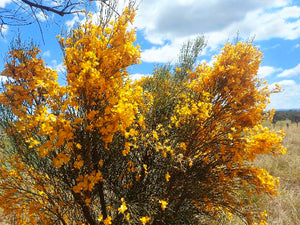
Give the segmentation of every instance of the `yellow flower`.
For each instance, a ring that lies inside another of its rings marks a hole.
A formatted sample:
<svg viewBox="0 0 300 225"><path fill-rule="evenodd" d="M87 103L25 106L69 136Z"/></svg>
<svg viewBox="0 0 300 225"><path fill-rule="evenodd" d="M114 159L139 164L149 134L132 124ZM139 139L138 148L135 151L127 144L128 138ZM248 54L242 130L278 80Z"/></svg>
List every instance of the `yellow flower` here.
<svg viewBox="0 0 300 225"><path fill-rule="evenodd" d="M89 199L88 197L85 201L85 203L88 207L90 205L91 201L90 197Z"/></svg>
<svg viewBox="0 0 300 225"><path fill-rule="evenodd" d="M177 72L181 72L182 69L178 67L176 67L175 70Z"/></svg>
<svg viewBox="0 0 300 225"><path fill-rule="evenodd" d="M101 214L98 218L97 220L100 222L103 220L103 215Z"/></svg>
<svg viewBox="0 0 300 225"><path fill-rule="evenodd" d="M228 87L226 86L225 85L224 89L227 93L228 92L230 91Z"/></svg>
<svg viewBox="0 0 300 225"><path fill-rule="evenodd" d="M180 148L185 151L186 151L187 146L185 146L187 145L183 142L180 143Z"/></svg>
<svg viewBox="0 0 300 225"><path fill-rule="evenodd" d="M152 218L147 216L145 217L140 218L140 222L141 221L143 225L147 225L145 224L148 223L151 219Z"/></svg>
<svg viewBox="0 0 300 225"><path fill-rule="evenodd" d="M74 168L79 169L83 166L84 162L83 160L78 160L80 161L75 161L74 164Z"/></svg>
<svg viewBox="0 0 300 225"><path fill-rule="evenodd" d="M121 198L122 205L121 203L121 205L118 209L119 212L123 214L124 214L124 212L128 209L124 200L124 198Z"/></svg>
<svg viewBox="0 0 300 225"><path fill-rule="evenodd" d="M145 164L143 164L143 166L146 176L148 174L147 165Z"/></svg>
<svg viewBox="0 0 300 225"><path fill-rule="evenodd" d="M153 131L153 138L154 140L158 140L158 135L156 131Z"/></svg>
<svg viewBox="0 0 300 225"><path fill-rule="evenodd" d="M163 200L159 200L159 202L161 205L162 210L164 211L166 207L168 204L169 203Z"/></svg>
<svg viewBox="0 0 300 225"><path fill-rule="evenodd" d="M70 159L70 157L62 153L59 153L56 158L53 159L53 165L54 165L59 168L64 164L68 163Z"/></svg>
<svg viewBox="0 0 300 225"><path fill-rule="evenodd" d="M108 225L112 224L112 221L111 223L112 219L109 215L104 221L104 225Z"/></svg>
<svg viewBox="0 0 300 225"><path fill-rule="evenodd" d="M170 178L171 177L168 171L165 175L165 178L168 183Z"/></svg>
<svg viewBox="0 0 300 225"><path fill-rule="evenodd" d="M119 212L123 214L124 214L124 213L127 209L127 208L126 204L123 203L118 209Z"/></svg>
<svg viewBox="0 0 300 225"><path fill-rule="evenodd" d="M105 33L110 34L111 32L111 28L107 27L104 29Z"/></svg>

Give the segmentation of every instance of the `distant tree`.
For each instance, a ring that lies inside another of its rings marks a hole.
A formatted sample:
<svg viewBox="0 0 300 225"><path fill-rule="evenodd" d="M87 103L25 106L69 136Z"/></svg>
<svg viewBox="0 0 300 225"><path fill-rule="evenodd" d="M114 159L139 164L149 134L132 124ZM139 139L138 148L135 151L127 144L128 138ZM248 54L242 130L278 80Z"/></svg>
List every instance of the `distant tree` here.
<svg viewBox="0 0 300 225"><path fill-rule="evenodd" d="M195 66L195 57L201 49L203 40L197 39L182 51L189 53L180 58L177 68L172 70L170 65L157 68L153 75L133 83L128 78L127 67L139 62L140 50L135 45L135 32L127 27L134 18L134 10L127 7L120 16L104 25L96 26L90 20L59 40L64 52L64 63L67 73L65 87L57 82L57 72L46 66L37 48L14 48L9 53L9 59L2 74L8 78L0 94L1 125L6 134L1 146L0 167L0 206L6 214L14 213L18 224L106 224L202 224L230 220L233 215L239 216L245 223L265 223L267 214L256 209L254 202L261 194L277 195L278 180L263 169L253 166L251 162L259 155L271 153L276 154L285 153L285 148L281 145L283 133L276 133L262 125L269 115L263 113L269 98L269 91L256 76L262 55L251 43L226 44L212 66L204 63ZM177 74L184 70L182 77Z"/></svg>
<svg viewBox="0 0 300 225"><path fill-rule="evenodd" d="M285 112L279 111L275 111L275 113L272 119L273 126L275 127L277 122L280 121L286 120L287 118L287 114L286 116Z"/></svg>
<svg viewBox="0 0 300 225"><path fill-rule="evenodd" d="M275 127L276 122L279 121L289 120L293 123L297 123L297 127L300 120L300 111L298 110L287 110L289 111L283 110L285 111L276 110L274 115L273 118L272 122L274 125Z"/></svg>
<svg viewBox="0 0 300 225"><path fill-rule="evenodd" d="M290 119L292 123L296 123L298 128L298 124L300 121L300 112L296 113L297 112L293 113L294 114L290 115Z"/></svg>

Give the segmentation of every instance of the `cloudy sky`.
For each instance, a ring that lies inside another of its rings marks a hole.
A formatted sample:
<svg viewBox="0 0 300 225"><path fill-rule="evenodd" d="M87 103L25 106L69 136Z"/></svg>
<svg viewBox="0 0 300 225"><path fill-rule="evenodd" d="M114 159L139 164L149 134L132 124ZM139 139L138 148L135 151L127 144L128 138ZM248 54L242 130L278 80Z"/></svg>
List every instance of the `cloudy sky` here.
<svg viewBox="0 0 300 225"><path fill-rule="evenodd" d="M204 61L211 63L213 55L218 54L225 43L234 40L238 37L242 40L254 39L254 42L264 54L263 61L259 70L258 76L266 79L271 87L278 83L282 88L282 92L272 96L269 108L282 109L300 108L300 0L294 0L178 0L141 0L134 25L137 30L137 40L142 50L142 64L128 69L135 79L152 73L154 65L165 63L175 63L182 43L199 35L204 36L207 46L199 58L199 62ZM43 43L41 33L37 24L21 27L5 27L3 35L0 39L0 67L2 71L4 63L2 59L12 38L19 32L23 39L32 39L40 45L43 57L49 66L55 68L63 73L64 69L62 65L62 54L57 43L56 36L81 19L75 15L62 18L54 16L56 23L50 22L53 20L46 20L41 13L40 18L45 44ZM11 0L0 0L0 8L12 7Z"/></svg>

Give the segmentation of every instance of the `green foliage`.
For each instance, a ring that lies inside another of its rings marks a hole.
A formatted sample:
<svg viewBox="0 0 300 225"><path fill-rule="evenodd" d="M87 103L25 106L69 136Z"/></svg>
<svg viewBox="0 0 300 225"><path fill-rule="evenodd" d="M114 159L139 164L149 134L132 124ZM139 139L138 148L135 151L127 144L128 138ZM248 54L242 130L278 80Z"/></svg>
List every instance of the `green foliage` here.
<svg viewBox="0 0 300 225"><path fill-rule="evenodd" d="M190 40L183 44L182 48L181 48L178 60L177 67L181 70L177 70L174 75L176 79L178 79L182 81L183 79L188 77L189 71L190 73L193 69L195 65L197 59L204 48L205 48L206 44L204 38L204 37L199 36L193 40Z"/></svg>

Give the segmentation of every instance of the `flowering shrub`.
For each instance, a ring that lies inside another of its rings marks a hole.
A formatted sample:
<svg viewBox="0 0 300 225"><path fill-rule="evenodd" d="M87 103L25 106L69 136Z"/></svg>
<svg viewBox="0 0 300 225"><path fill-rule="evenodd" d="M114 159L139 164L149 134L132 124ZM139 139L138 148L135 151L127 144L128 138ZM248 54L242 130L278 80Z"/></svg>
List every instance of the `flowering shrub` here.
<svg viewBox="0 0 300 225"><path fill-rule="evenodd" d="M173 71L168 67L157 68L152 76L131 83L127 70L128 66L139 63L140 49L134 45L135 33L127 27L134 18L134 10L127 8L119 18L104 26L97 26L88 21L59 41L63 49L67 86L59 85L57 72L47 67L39 55L37 47L14 49L9 53L10 59L1 75L9 78L4 85L0 98L2 118L1 122L7 137L3 139L0 173L0 205L6 214L14 213L19 224L198 224L210 219L217 221L221 219L230 220L233 214L239 216L247 223L266 223L266 213L256 211L252 196L263 194L276 195L278 180L263 169L253 167L251 163L258 155L284 153L285 149L281 145L283 133L276 134L261 124L272 116L263 112L269 100L268 88L256 77L262 54L250 43L226 44L212 66L201 64L192 68L177 68Z"/></svg>

